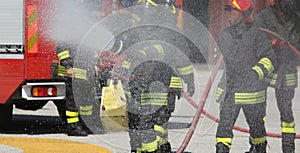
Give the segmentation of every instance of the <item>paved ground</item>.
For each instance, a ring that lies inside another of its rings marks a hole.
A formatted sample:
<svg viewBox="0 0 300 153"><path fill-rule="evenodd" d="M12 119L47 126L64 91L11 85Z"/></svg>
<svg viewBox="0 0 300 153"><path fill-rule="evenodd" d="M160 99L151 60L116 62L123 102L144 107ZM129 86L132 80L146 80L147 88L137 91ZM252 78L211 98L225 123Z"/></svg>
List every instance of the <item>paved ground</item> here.
<svg viewBox="0 0 300 153"><path fill-rule="evenodd" d="M116 132L109 132L103 135L90 135L87 137L67 137L60 128L60 121L55 107L51 102L42 109L34 112L15 109L14 114L13 127L0 132L0 152L30 152L44 152L48 149L36 151L24 150L21 145L25 137L25 140L35 141L32 146L36 145L39 146L41 139L40 138L48 140L49 146L45 145L44 148L51 147L54 143L58 146L57 152L74 152L72 151L62 151L61 148L68 150L66 143L73 143L77 146L80 146L76 152L103 152L102 147L106 148L114 153L125 153L129 152L128 135L126 131ZM181 100L176 104L176 109L170 121L169 137L173 150L176 151L182 143L186 135L190 123L195 113L195 108L185 100ZM193 136L186 149L188 151L195 153L211 153L215 152L215 135L217 123L202 115ZM266 123L268 132L276 133L280 133L280 122L273 89L268 89L268 98L267 119ZM210 72L206 65L198 65L197 68L198 73L197 80L198 88L196 92L197 94L192 97L198 103L207 81ZM235 135L231 151L233 153L242 153L249 149L248 140L248 134L240 131L234 131ZM218 116L218 112L219 104L215 102L216 83L214 83L211 93L208 98L208 99L204 109L214 116ZM268 153L280 153L281 151L280 147L281 143L279 138L268 137ZM300 125L300 89L297 89L294 101L294 110L296 125ZM239 119L236 124L237 126L247 128L245 120L241 112ZM300 152L300 140L296 139L296 152ZM60 140L72 140L70 141L62 141L56 142L51 139ZM2 142L13 141L15 145L11 145L12 143L4 143ZM95 145L99 146L98 151L94 150ZM296 130L300 132L300 126L296 126ZM218 79L220 76L220 72L217 77ZM91 146L85 144L91 144Z"/></svg>

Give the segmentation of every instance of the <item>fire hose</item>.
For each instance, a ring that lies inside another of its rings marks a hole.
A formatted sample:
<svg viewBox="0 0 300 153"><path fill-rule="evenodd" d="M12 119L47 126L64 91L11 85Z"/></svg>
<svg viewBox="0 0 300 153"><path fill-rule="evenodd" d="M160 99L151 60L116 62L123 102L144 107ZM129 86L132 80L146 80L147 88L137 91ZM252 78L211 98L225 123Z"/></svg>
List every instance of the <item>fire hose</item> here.
<svg viewBox="0 0 300 153"><path fill-rule="evenodd" d="M222 62L223 58L223 56L220 56L216 65L213 70L211 75L206 85L205 91L204 92L201 98L200 104L198 106L196 112L192 121L192 123L186 136L183 142L176 152L178 153L182 153L184 151L188 144L195 130L201 115L202 111L211 88L213 82L220 66ZM188 97L188 95L186 93L182 94L186 97Z"/></svg>
<svg viewBox="0 0 300 153"><path fill-rule="evenodd" d="M287 48L291 50L294 54L300 58L300 54L299 50L298 50L292 45L281 36L274 32L264 28L259 28L260 30L273 37L276 39L277 39L282 42L285 42L287 46Z"/></svg>

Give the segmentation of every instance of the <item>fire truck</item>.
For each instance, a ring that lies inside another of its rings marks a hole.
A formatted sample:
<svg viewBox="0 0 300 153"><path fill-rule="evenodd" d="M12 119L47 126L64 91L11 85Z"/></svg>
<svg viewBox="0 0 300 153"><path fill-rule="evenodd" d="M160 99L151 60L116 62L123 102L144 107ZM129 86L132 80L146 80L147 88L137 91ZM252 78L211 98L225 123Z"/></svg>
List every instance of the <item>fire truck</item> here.
<svg viewBox="0 0 300 153"><path fill-rule="evenodd" d="M58 61L56 54L54 41L50 40L45 31L44 33L46 16L51 9L50 5L47 3L51 1L27 0L1 0L0 9L0 122L6 122L11 121L13 105L17 108L28 110L36 110L41 108L49 101L53 101L56 103L61 103L61 107L65 96L65 83L62 81L57 79L53 79L55 74L55 67L57 67Z"/></svg>
<svg viewBox="0 0 300 153"><path fill-rule="evenodd" d="M55 45L55 41L51 40L47 32L45 31L50 12L53 8L51 4L54 0L1 0L0 9L0 123L9 122L12 118L13 105L17 108L27 110L36 110L40 109L50 101L52 101L58 106L58 110L61 115L64 111L65 87L64 81L56 78L57 72L58 59L56 55ZM214 37L226 24L226 13L222 9L228 0L177 0L177 2L183 6L183 10L191 14L204 23ZM268 0L254 0L255 6L255 11L258 12L266 6ZM111 13L111 8L105 8L105 10ZM120 2L117 0L106 0L113 2ZM108 5L102 7L113 7ZM212 53L207 56L211 57Z"/></svg>

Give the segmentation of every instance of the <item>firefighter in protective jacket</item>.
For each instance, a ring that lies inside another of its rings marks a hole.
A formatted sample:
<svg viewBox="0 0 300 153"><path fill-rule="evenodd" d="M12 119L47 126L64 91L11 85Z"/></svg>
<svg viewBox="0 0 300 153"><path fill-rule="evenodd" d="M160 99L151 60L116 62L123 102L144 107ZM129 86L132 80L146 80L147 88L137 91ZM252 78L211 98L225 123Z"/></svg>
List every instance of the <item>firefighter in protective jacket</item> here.
<svg viewBox="0 0 300 153"><path fill-rule="evenodd" d="M92 132L96 134L100 134L104 133L102 125L100 119L100 115L95 115L96 111L101 111L93 108L96 102L94 99L89 99L89 94L94 93L90 91L94 89L94 83L90 83L90 79L91 73L95 76L95 72L89 72L86 67L81 68L77 68L73 67L74 61L75 56L77 49L74 45L62 43L57 45L57 55L59 59L58 75L67 79L66 82L67 86L66 87L66 113L68 130L67 134L70 136L87 136L87 134ZM72 87L74 82L75 81L82 86L86 88L82 88L78 89ZM78 101L76 106L74 96L74 94L77 94L80 93L79 97L76 101ZM83 118L84 124L82 121ZM80 90L80 92L77 91Z"/></svg>
<svg viewBox="0 0 300 153"><path fill-rule="evenodd" d="M294 98L295 90L298 84L297 67L299 64L299 58L292 53L285 45L284 42L279 42L279 40L274 39L272 43L275 47L275 51L277 58L278 63L278 67L273 74L268 77L267 80L270 84L271 87L275 88L275 93L278 107L280 114L282 134L282 151L285 153L291 153L295 152L295 125L292 107L292 99ZM300 15L299 11L300 7L300 3L299 0L270 0L270 5L265 9L260 12L256 17L255 26L265 28L274 32L284 37L288 42L300 49Z"/></svg>
<svg viewBox="0 0 300 153"><path fill-rule="evenodd" d="M216 153L228 153L231 147L233 136L233 127L241 109L243 109L243 111L250 129L250 135L249 139L251 147L249 152L262 153L266 152L267 139L266 138L266 132L264 120L266 113L266 90L268 86L264 81L264 78L268 75L272 73L275 68L276 62L275 54L270 43L272 41L265 36L256 28L251 27L253 5L250 0L233 0L225 6L225 10L230 11L230 26L222 30L219 34L217 40L221 53L224 57L225 69L220 83L219 84L218 92L220 104L220 121L217 129L216 138Z"/></svg>
<svg viewBox="0 0 300 153"><path fill-rule="evenodd" d="M146 42L146 47L132 50L129 54L126 54L126 58L122 64L115 72L124 78L122 81L124 89L127 94L127 99L128 103L127 106L129 122L128 121L131 151L132 152L153 152L166 153L171 151L171 146L168 140L168 136L167 123L175 107L176 96L179 100L181 96L183 85L182 80L188 84L188 93L191 97L194 93L194 79L193 68L188 59L184 58L184 54L178 54L178 57L173 55L177 55L175 49L159 43Z"/></svg>

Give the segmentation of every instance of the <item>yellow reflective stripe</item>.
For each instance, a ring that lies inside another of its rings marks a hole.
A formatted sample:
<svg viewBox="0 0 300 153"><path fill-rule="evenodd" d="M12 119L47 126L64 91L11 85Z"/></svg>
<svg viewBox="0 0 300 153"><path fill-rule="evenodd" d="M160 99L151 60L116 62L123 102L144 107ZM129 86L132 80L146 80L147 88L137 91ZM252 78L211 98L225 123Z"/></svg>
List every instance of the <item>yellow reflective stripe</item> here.
<svg viewBox="0 0 300 153"><path fill-rule="evenodd" d="M151 0L147 0L145 1L154 6L158 6L158 4L157 4Z"/></svg>
<svg viewBox="0 0 300 153"><path fill-rule="evenodd" d="M139 50L139 52L145 56L147 56L147 55L146 51L142 50Z"/></svg>
<svg viewBox="0 0 300 153"><path fill-rule="evenodd" d="M59 64L58 71L58 75L61 76L65 76L66 77L67 76L66 72L66 68L60 65Z"/></svg>
<svg viewBox="0 0 300 153"><path fill-rule="evenodd" d="M149 99L147 100L141 100L141 105L151 105L162 106L166 106L167 104L167 99L159 99L161 100L157 99Z"/></svg>
<svg viewBox="0 0 300 153"><path fill-rule="evenodd" d="M142 148L137 148L137 153L142 153L143 152Z"/></svg>
<svg viewBox="0 0 300 153"><path fill-rule="evenodd" d="M292 86L297 85L297 81L295 80L289 80L291 81L287 81L287 86Z"/></svg>
<svg viewBox="0 0 300 153"><path fill-rule="evenodd" d="M266 101L266 98L265 97L261 97L261 98L250 99L248 100L244 100L238 99L240 100L235 100L235 104L255 104L262 103Z"/></svg>
<svg viewBox="0 0 300 153"><path fill-rule="evenodd" d="M167 105L167 97L168 93L143 93L141 96L141 105L155 105L162 106Z"/></svg>
<svg viewBox="0 0 300 153"><path fill-rule="evenodd" d="M167 106L167 101L165 100L158 100L150 99L152 100L142 101L141 105L145 106L145 105L160 106Z"/></svg>
<svg viewBox="0 0 300 153"><path fill-rule="evenodd" d="M88 111L92 110L93 106L94 105L90 105L86 106L80 106L80 110L83 111Z"/></svg>
<svg viewBox="0 0 300 153"><path fill-rule="evenodd" d="M183 88L181 79L178 77L171 77L171 81L169 87L170 88L182 89Z"/></svg>
<svg viewBox="0 0 300 153"><path fill-rule="evenodd" d="M162 145L167 143L168 142L168 138L163 138L159 136L156 136L156 139L159 145Z"/></svg>
<svg viewBox="0 0 300 153"><path fill-rule="evenodd" d="M224 90L225 89L223 89L219 87L218 86L216 94L217 98L218 101L218 99L222 94Z"/></svg>
<svg viewBox="0 0 300 153"><path fill-rule="evenodd" d="M57 55L60 61L61 60L62 60L70 57L70 53L69 50L64 50L66 51L63 51L57 54Z"/></svg>
<svg viewBox="0 0 300 153"><path fill-rule="evenodd" d="M255 66L251 68L256 71L259 77L259 81L260 80L264 78L264 74L262 69L258 66Z"/></svg>
<svg viewBox="0 0 300 153"><path fill-rule="evenodd" d="M295 122L291 122L289 123L285 122L281 122L281 126L284 127L291 127L289 128L294 127L295 127Z"/></svg>
<svg viewBox="0 0 300 153"><path fill-rule="evenodd" d="M92 115L92 110L93 106L91 105L87 106L80 106L80 115Z"/></svg>
<svg viewBox="0 0 300 153"><path fill-rule="evenodd" d="M225 89L223 89L219 87L217 89L217 93L222 94L224 90Z"/></svg>
<svg viewBox="0 0 300 153"><path fill-rule="evenodd" d="M282 133L296 133L296 132L295 128L282 128Z"/></svg>
<svg viewBox="0 0 300 153"><path fill-rule="evenodd" d="M171 8L172 6L172 10L170 10L171 13L176 14L177 12L176 8L172 3Z"/></svg>
<svg viewBox="0 0 300 153"><path fill-rule="evenodd" d="M34 33L28 40L28 50L32 50L30 49L37 43L38 39L38 32L37 31L35 32Z"/></svg>
<svg viewBox="0 0 300 153"><path fill-rule="evenodd" d="M297 85L298 81L297 78L297 74L295 73L291 73L293 74L286 74L285 78L286 76L287 86L293 86Z"/></svg>
<svg viewBox="0 0 300 153"><path fill-rule="evenodd" d="M81 116L86 115L84 116L92 115L92 110L90 111L80 111L80 115L83 115Z"/></svg>
<svg viewBox="0 0 300 153"><path fill-rule="evenodd" d="M78 116L78 112L68 111L66 111L66 116L71 117L77 117Z"/></svg>
<svg viewBox="0 0 300 153"><path fill-rule="evenodd" d="M235 93L235 103L238 104L253 104L262 103L266 101L266 93L264 89L263 91L250 93Z"/></svg>
<svg viewBox="0 0 300 153"><path fill-rule="evenodd" d="M81 69L77 68L73 68L74 70L75 78L86 80L87 80L87 74L86 70ZM58 75L61 76L67 77L67 75L66 68L63 66L59 65L58 70Z"/></svg>
<svg viewBox="0 0 300 153"><path fill-rule="evenodd" d="M274 67L270 59L266 58L262 58L259 62L259 63L264 65L264 67L268 70L268 74L270 74L274 71Z"/></svg>
<svg viewBox="0 0 300 153"><path fill-rule="evenodd" d="M154 130L158 132L157 139L160 145L162 145L168 142L168 129L166 129L163 127L156 124L154 126Z"/></svg>
<svg viewBox="0 0 300 153"><path fill-rule="evenodd" d="M74 123L79 122L79 118L77 117L73 117L75 118L67 118L67 123Z"/></svg>
<svg viewBox="0 0 300 153"><path fill-rule="evenodd" d="M160 60L163 60L164 58L164 50L162 46L160 45L154 45L153 47L157 50L159 57Z"/></svg>
<svg viewBox="0 0 300 153"><path fill-rule="evenodd" d="M143 151L152 152L156 151L158 148L158 141L160 140L157 139L149 143L142 143L142 147Z"/></svg>
<svg viewBox="0 0 300 153"><path fill-rule="evenodd" d="M159 98L166 98L168 94L169 93L143 93L141 96L142 99Z"/></svg>
<svg viewBox="0 0 300 153"><path fill-rule="evenodd" d="M216 144L219 143L221 143L225 145L229 148L231 148L232 140L232 138L216 138Z"/></svg>
<svg viewBox="0 0 300 153"><path fill-rule="evenodd" d="M160 132L162 134L167 134L168 130L164 128L163 127L158 125L154 125L154 130Z"/></svg>
<svg viewBox="0 0 300 153"><path fill-rule="evenodd" d="M267 83L268 81L269 83L269 80L271 85L275 85L276 84L277 74L273 74L269 76L266 78Z"/></svg>
<svg viewBox="0 0 300 153"><path fill-rule="evenodd" d="M235 95L236 98L254 98L258 97L265 96L266 91L264 89L263 91L248 93L242 93L236 92Z"/></svg>
<svg viewBox="0 0 300 153"><path fill-rule="evenodd" d="M127 61L125 61L122 63L122 67L128 69L130 69L131 65L131 62Z"/></svg>
<svg viewBox="0 0 300 153"><path fill-rule="evenodd" d="M267 141L267 140L266 136L262 136L264 137L256 138L250 137L250 140L252 144L256 145L261 144Z"/></svg>
<svg viewBox="0 0 300 153"><path fill-rule="evenodd" d="M193 73L193 69L192 65L190 65L185 67L179 68L177 69L180 75L188 75Z"/></svg>
<svg viewBox="0 0 300 153"><path fill-rule="evenodd" d="M73 68L74 70L74 72L75 78L87 80L87 74L86 70L81 69L77 68Z"/></svg>

